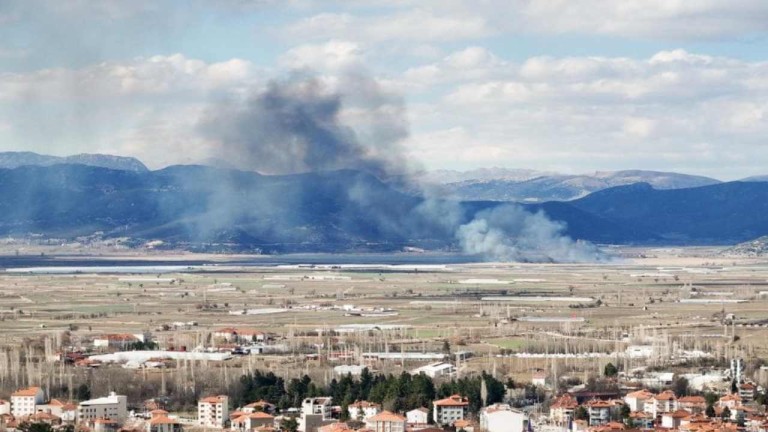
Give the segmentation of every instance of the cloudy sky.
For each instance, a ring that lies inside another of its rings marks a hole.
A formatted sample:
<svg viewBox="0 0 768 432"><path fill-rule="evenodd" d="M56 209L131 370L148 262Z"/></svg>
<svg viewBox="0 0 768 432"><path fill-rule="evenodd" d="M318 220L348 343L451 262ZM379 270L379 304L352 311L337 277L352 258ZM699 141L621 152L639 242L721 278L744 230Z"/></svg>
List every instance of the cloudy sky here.
<svg viewBox="0 0 768 432"><path fill-rule="evenodd" d="M216 139L201 132L201 117L220 101L240 97L297 70L310 71L330 85L341 87L351 70L372 75L385 92L404 101L410 133L400 143L409 159L427 168L468 169L493 166L576 172L627 169L673 170L730 179L768 173L768 2L762 0L110 0L0 0L0 150L27 150L62 155L83 152L101 152L139 157L152 168L219 157ZM346 105L341 119L365 138L371 114Z"/></svg>

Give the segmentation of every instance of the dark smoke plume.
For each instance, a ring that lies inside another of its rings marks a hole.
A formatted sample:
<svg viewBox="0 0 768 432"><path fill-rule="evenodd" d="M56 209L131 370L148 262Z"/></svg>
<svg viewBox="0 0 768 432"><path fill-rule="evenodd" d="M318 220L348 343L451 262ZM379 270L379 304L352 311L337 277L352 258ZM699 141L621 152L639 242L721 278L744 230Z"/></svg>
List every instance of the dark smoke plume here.
<svg viewBox="0 0 768 432"><path fill-rule="evenodd" d="M253 93L244 101L230 100L215 106L201 124L202 132L220 145L217 156L242 169L268 174L284 174L351 169L363 171L384 178L404 172L405 164L399 144L407 134L407 127L403 114L403 103L398 97L385 94L374 80L360 73L343 76L343 92L332 88L318 78L302 73L295 74L286 80L270 82L265 89ZM344 107L354 115L362 116L358 120L366 126L362 131L363 139L358 138L360 133L345 125L341 118Z"/></svg>
<svg viewBox="0 0 768 432"><path fill-rule="evenodd" d="M361 171L398 187L415 185L415 168L408 164L401 145L408 132L403 102L400 98L382 91L376 80L359 71L342 75L334 86L306 72L293 75L285 80L274 81L241 99L231 99L213 106L201 122L201 131L218 145L216 156L241 169L268 174L310 173L343 170ZM365 212L367 222L373 222L379 231L400 239L414 239L435 236L451 240L465 252L488 260L553 262L573 262L592 261L600 257L599 251L591 245L574 241L562 234L564 226L549 219L542 213L533 214L516 205L506 205L471 215L460 202L443 199L422 187L420 204L407 210L395 203L384 202L371 182L356 177L344 189L348 199ZM216 194L208 219L202 225L223 227L245 216L225 210L238 207L234 201L243 197L230 185L222 185L223 191ZM270 209L270 202L296 199L303 191L273 196L262 194L255 198L261 208ZM256 225L257 231L279 231L281 217L271 218L269 227ZM352 226L360 222L345 220L346 215L340 214L340 226ZM357 127L350 127L348 121Z"/></svg>

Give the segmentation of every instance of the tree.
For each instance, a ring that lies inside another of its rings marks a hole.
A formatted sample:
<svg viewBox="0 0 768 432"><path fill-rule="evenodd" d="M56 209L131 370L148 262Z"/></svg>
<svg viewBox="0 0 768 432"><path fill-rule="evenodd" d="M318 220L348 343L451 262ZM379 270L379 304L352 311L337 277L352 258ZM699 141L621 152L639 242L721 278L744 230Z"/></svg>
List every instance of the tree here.
<svg viewBox="0 0 768 432"><path fill-rule="evenodd" d="M297 420L293 417L288 417L287 419L283 420L282 424L281 422L281 427L283 431L290 432L297 432L299 426Z"/></svg>
<svg viewBox="0 0 768 432"><path fill-rule="evenodd" d="M618 373L618 369L611 363L607 363L604 369L604 376L609 377L614 377L619 374Z"/></svg>
<svg viewBox="0 0 768 432"><path fill-rule="evenodd" d="M625 404L624 403L621 407L620 412L621 418L625 420L629 418L631 413L631 410L629 406Z"/></svg>
<svg viewBox="0 0 768 432"><path fill-rule="evenodd" d="M714 407L712 404L708 404L706 409L705 412L706 416L710 418L714 418L716 414Z"/></svg>
<svg viewBox="0 0 768 432"><path fill-rule="evenodd" d="M724 407L722 412L721 415L722 420L727 420L731 418L731 413L730 409L726 406L727 407Z"/></svg>
<svg viewBox="0 0 768 432"><path fill-rule="evenodd" d="M34 423L24 422L20 424L18 429L24 432L52 432L52 426L47 423Z"/></svg>
<svg viewBox="0 0 768 432"><path fill-rule="evenodd" d="M77 388L76 397L77 399L81 401L88 400L91 398L91 392L89 387L87 384L83 383Z"/></svg>
<svg viewBox="0 0 768 432"><path fill-rule="evenodd" d="M449 354L451 350L451 348L450 344L448 340L444 340L443 343L442 349L443 353Z"/></svg>
<svg viewBox="0 0 768 432"><path fill-rule="evenodd" d="M588 418L588 413L586 408L582 405L579 405L574 412L574 418L577 420L587 420Z"/></svg>
<svg viewBox="0 0 768 432"><path fill-rule="evenodd" d="M683 396L687 396L689 392L689 384L688 380L684 377L680 376L680 377L676 378L673 384L673 391L678 397Z"/></svg>
<svg viewBox="0 0 768 432"><path fill-rule="evenodd" d="M737 426L741 427L745 427L746 423L745 415L743 411L739 411L736 418Z"/></svg>

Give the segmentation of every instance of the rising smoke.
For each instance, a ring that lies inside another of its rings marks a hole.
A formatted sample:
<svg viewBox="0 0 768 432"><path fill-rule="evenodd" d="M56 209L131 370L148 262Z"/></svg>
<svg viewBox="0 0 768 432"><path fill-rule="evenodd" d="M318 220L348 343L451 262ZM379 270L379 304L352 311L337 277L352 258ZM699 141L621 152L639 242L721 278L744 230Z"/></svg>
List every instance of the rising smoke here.
<svg viewBox="0 0 768 432"><path fill-rule="evenodd" d="M376 80L363 72L356 69L330 81L305 72L292 74L288 79L271 82L241 99L235 98L213 105L202 120L199 127L205 136L217 143L217 155L240 169L268 174L283 174L349 170L362 171L399 188L417 185L414 165L408 162L401 144L409 133L402 98L383 90ZM472 214L459 202L444 199L426 188L420 187L421 203L403 212L397 203L381 203L382 198L369 182L355 180L346 186L347 197L366 212L366 219L374 222L378 230L406 239L421 238L436 234L450 240L464 252L487 260L541 262L584 262L599 259L601 255L595 246L573 240L563 234L565 226L551 220L543 212L531 213L520 206L509 204ZM221 209L232 207L231 203L218 201L214 224L226 224L239 216L221 215ZM289 200L293 197L261 196L265 207L274 199ZM221 194L227 201L238 194L230 191ZM354 223L342 220L341 225Z"/></svg>

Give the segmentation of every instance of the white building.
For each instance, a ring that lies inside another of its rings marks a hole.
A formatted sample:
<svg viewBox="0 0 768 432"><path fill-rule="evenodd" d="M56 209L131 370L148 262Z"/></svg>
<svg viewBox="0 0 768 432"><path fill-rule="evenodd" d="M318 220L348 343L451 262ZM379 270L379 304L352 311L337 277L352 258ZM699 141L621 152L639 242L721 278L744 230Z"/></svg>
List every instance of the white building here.
<svg viewBox="0 0 768 432"><path fill-rule="evenodd" d="M98 398L80 402L78 406L78 422L84 422L89 420L102 419L112 420L121 424L127 419L127 396L119 395L112 391L107 397Z"/></svg>
<svg viewBox="0 0 768 432"><path fill-rule="evenodd" d="M119 350L123 350L130 347L130 346L139 342L146 342L147 338L144 334L129 334L107 334L94 338L93 343L93 348L102 348L104 349L109 348Z"/></svg>
<svg viewBox="0 0 768 432"><path fill-rule="evenodd" d="M467 413L469 403L468 399L457 394L441 400L433 401L433 417L436 423L440 425L452 425L457 420L464 419Z"/></svg>
<svg viewBox="0 0 768 432"><path fill-rule="evenodd" d="M317 397L313 398L307 398L302 401L302 413L304 416L309 415L320 415L324 421L325 420L331 418L331 409L332 397Z"/></svg>
<svg viewBox="0 0 768 432"><path fill-rule="evenodd" d="M547 378L548 376L546 372L542 371L537 371L533 373L532 378L532 385L540 387L546 387L547 383Z"/></svg>
<svg viewBox="0 0 768 432"><path fill-rule="evenodd" d="M204 398L198 401L198 425L205 427L218 428L223 428L225 424L229 419L229 413L228 396L222 395L217 396L212 396Z"/></svg>
<svg viewBox="0 0 768 432"><path fill-rule="evenodd" d="M381 412L381 406L378 404L366 401L357 401L354 403L349 405L348 408L349 418L351 419L363 421L367 424L369 419L374 416Z"/></svg>
<svg viewBox="0 0 768 432"><path fill-rule="evenodd" d="M387 411L383 411L369 419L370 426L369 427L376 432L405 432L406 424L406 418L397 414Z"/></svg>
<svg viewBox="0 0 768 432"><path fill-rule="evenodd" d="M654 417L657 417L665 413L669 413L677 410L677 399L675 393L668 390L660 393L645 401L644 406L644 411L650 414Z"/></svg>
<svg viewBox="0 0 768 432"><path fill-rule="evenodd" d="M528 430L528 425L529 419L523 412L515 409L506 404L496 404L487 407L482 410L480 414L480 426L481 430L489 432L524 432Z"/></svg>
<svg viewBox="0 0 768 432"><path fill-rule="evenodd" d="M38 405L36 409L39 412L43 412L52 414L60 418L62 422L69 423L74 423L77 418L77 406L71 403L66 403L57 399L53 399L44 405Z"/></svg>
<svg viewBox="0 0 768 432"><path fill-rule="evenodd" d="M0 415L9 414L11 414L11 403L8 401L0 399Z"/></svg>
<svg viewBox="0 0 768 432"><path fill-rule="evenodd" d="M631 412L637 412L644 411L645 407L645 402L653 398L654 394L647 390L644 389L629 393L624 397L624 401L629 408Z"/></svg>
<svg viewBox="0 0 768 432"><path fill-rule="evenodd" d="M415 369L411 372L413 375L418 374L423 374L429 376L430 378L449 377L454 376L456 372L455 366L449 363L443 362L435 362Z"/></svg>
<svg viewBox="0 0 768 432"><path fill-rule="evenodd" d="M407 423L410 425L423 425L428 424L429 420L429 409L422 407L408 411L406 414Z"/></svg>
<svg viewBox="0 0 768 432"><path fill-rule="evenodd" d="M11 414L15 417L19 417L34 414L36 411L36 406L43 403L44 399L44 394L42 389L38 387L28 387L30 388L21 389L15 392L11 396Z"/></svg>
<svg viewBox="0 0 768 432"><path fill-rule="evenodd" d="M166 413L158 413L153 415L151 419L146 424L146 432L181 432L183 429L181 424L177 419L168 417Z"/></svg>

